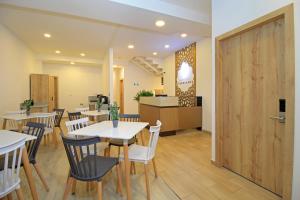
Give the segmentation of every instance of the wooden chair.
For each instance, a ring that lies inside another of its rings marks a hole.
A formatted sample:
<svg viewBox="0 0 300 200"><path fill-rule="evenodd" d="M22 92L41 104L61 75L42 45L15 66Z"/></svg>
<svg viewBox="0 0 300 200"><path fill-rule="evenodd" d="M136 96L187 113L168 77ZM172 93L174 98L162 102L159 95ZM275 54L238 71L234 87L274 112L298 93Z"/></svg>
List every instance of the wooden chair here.
<svg viewBox="0 0 300 200"><path fill-rule="evenodd" d="M140 120L140 115L138 114L121 114L119 115L119 119L120 121L135 122L139 122ZM115 139L111 139L109 142L109 153L112 145L118 147L118 156L120 153L120 148L123 147L123 140ZM136 143L137 139L138 138L134 137L129 140L128 141L128 146L132 145L132 144Z"/></svg>
<svg viewBox="0 0 300 200"><path fill-rule="evenodd" d="M55 123L56 112L51 112L53 113L47 113L40 115L39 116L36 121L38 123L39 123L45 124L44 139L44 140L46 144L49 140L49 136L51 133L53 142L54 143L56 147L58 144L58 140L57 136L54 131Z"/></svg>
<svg viewBox="0 0 300 200"><path fill-rule="evenodd" d="M77 130L85 127L88 126L89 119L87 118L82 118L80 119L79 119L71 121L66 121L66 126L68 130L68 136L70 138L79 139L83 138L87 138L88 137L84 137L74 136L69 134L70 133ZM108 147L108 143L104 142L100 142L97 144L98 148L100 154L101 152L102 151L106 152L105 151ZM73 184L72 193L75 194L76 186L76 180ZM86 148L82 148L84 156L85 155L87 155L87 153L88 153ZM94 149L91 149L89 153L97 155L97 152L94 151ZM88 191L90 186L88 183L87 185L87 189Z"/></svg>
<svg viewBox="0 0 300 200"><path fill-rule="evenodd" d="M151 126L149 130L150 136L149 142L148 146L143 146L135 144L131 145L129 149L129 160L132 162L136 162L143 163L144 165L145 176L147 195L147 199L150 200L150 189L148 173L148 164L151 160L153 164L155 175L156 178L158 176L154 158L155 157L155 153L159 137L160 128L162 123L158 120L156 124L156 126ZM124 160L124 156L119 154L120 160Z"/></svg>
<svg viewBox="0 0 300 200"><path fill-rule="evenodd" d="M70 121L77 120L83 117L81 117L81 112L68 112L68 117Z"/></svg>
<svg viewBox="0 0 300 200"><path fill-rule="evenodd" d="M60 127L61 120L63 116L65 109L55 109L52 111L56 112L55 121L55 127L60 129L60 132L63 133L61 126Z"/></svg>
<svg viewBox="0 0 300 200"><path fill-rule="evenodd" d="M36 155L38 151L40 144L41 141L43 137L44 133L46 129L46 124L32 122L28 122L26 125L26 129L24 131L25 134L36 136L36 138L35 140L31 140L27 142L26 143L26 147L28 154L29 162L32 164L44 186L47 192L49 192L49 188L47 184L46 180L42 174L41 169L38 164L36 160Z"/></svg>
<svg viewBox="0 0 300 200"><path fill-rule="evenodd" d="M0 156L1 160L0 165L0 199L1 199L7 195L8 199L12 199L12 192L15 191L19 200L23 200L24 198L22 191L20 187L20 181L19 174L22 156L22 151L25 146L25 140L22 140L8 147L0 149Z"/></svg>
<svg viewBox="0 0 300 200"><path fill-rule="evenodd" d="M98 200L102 200L102 179L115 165L116 167L118 183L117 186L117 190L122 196L122 191L120 171L119 163L117 158L103 157L90 152L97 152L97 145L100 141L100 138L96 137L80 139L69 138L62 136L63 142L70 166L70 171L67 182L63 198L65 200L67 199L75 180L83 181L88 182L97 182ZM83 152L84 148L87 152L85 155Z"/></svg>

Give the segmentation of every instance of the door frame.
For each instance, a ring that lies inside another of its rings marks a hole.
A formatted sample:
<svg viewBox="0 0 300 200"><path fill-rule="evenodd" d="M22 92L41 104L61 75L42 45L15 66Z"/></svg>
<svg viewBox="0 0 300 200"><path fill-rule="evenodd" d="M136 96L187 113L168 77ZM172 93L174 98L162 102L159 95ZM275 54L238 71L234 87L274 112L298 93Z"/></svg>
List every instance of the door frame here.
<svg viewBox="0 0 300 200"><path fill-rule="evenodd" d="M221 45L222 41L232 37L281 18L283 18L285 24L284 29L285 41L284 62L288 72L285 81L286 100L287 104L286 111L286 123L285 136L283 142L283 156L284 154L283 163L283 189L282 198L285 200L290 200L291 198L292 187L293 165L294 134L295 90L295 65L294 20L294 8L293 3L252 21L233 30L219 36L215 40L215 58L216 68L215 72L216 82L215 88L216 100L215 104L216 110L216 120L215 124L216 130L216 147L215 145L216 159L214 163L219 167L223 167L223 157L222 153L223 147L223 125L224 127L222 116L223 116L222 99L223 94L222 87L223 78L222 76Z"/></svg>

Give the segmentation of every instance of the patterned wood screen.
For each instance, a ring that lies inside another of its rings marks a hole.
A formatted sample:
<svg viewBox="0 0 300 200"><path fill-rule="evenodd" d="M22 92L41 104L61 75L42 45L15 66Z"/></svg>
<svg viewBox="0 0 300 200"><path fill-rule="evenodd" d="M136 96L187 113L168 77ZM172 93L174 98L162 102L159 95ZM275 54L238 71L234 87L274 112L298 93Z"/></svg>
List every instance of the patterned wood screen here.
<svg viewBox="0 0 300 200"><path fill-rule="evenodd" d="M189 107L195 106L196 94L196 43L194 43L180 50L175 53L175 64L176 68L175 75L175 86L176 94L179 98L179 104L180 106Z"/></svg>

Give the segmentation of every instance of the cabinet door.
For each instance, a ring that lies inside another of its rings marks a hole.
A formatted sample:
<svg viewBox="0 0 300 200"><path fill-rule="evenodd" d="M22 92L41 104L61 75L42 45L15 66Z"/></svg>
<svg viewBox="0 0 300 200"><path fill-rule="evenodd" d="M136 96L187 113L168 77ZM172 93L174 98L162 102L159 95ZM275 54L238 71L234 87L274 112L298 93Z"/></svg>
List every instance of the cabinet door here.
<svg viewBox="0 0 300 200"><path fill-rule="evenodd" d="M49 112L52 112L55 107L55 77L51 76L49 76L49 102L48 106Z"/></svg>
<svg viewBox="0 0 300 200"><path fill-rule="evenodd" d="M48 102L49 96L48 92L49 84L49 77L48 75L38 74L31 74L30 77L30 96L33 100L35 104L47 104Z"/></svg>

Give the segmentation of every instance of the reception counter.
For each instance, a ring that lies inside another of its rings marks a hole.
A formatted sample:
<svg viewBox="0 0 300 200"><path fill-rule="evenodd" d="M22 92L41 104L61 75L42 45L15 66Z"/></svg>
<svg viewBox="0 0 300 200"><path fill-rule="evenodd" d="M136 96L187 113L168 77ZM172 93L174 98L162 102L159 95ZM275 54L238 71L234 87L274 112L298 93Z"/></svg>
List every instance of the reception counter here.
<svg viewBox="0 0 300 200"><path fill-rule="evenodd" d="M139 112L141 116L141 121L147 122L151 125L155 125L156 120L160 120L162 123L161 131L161 135L166 135L175 134L177 130L189 129L194 128L202 128L202 106L188 107L182 107L178 106L178 97L141 97L139 104Z"/></svg>

